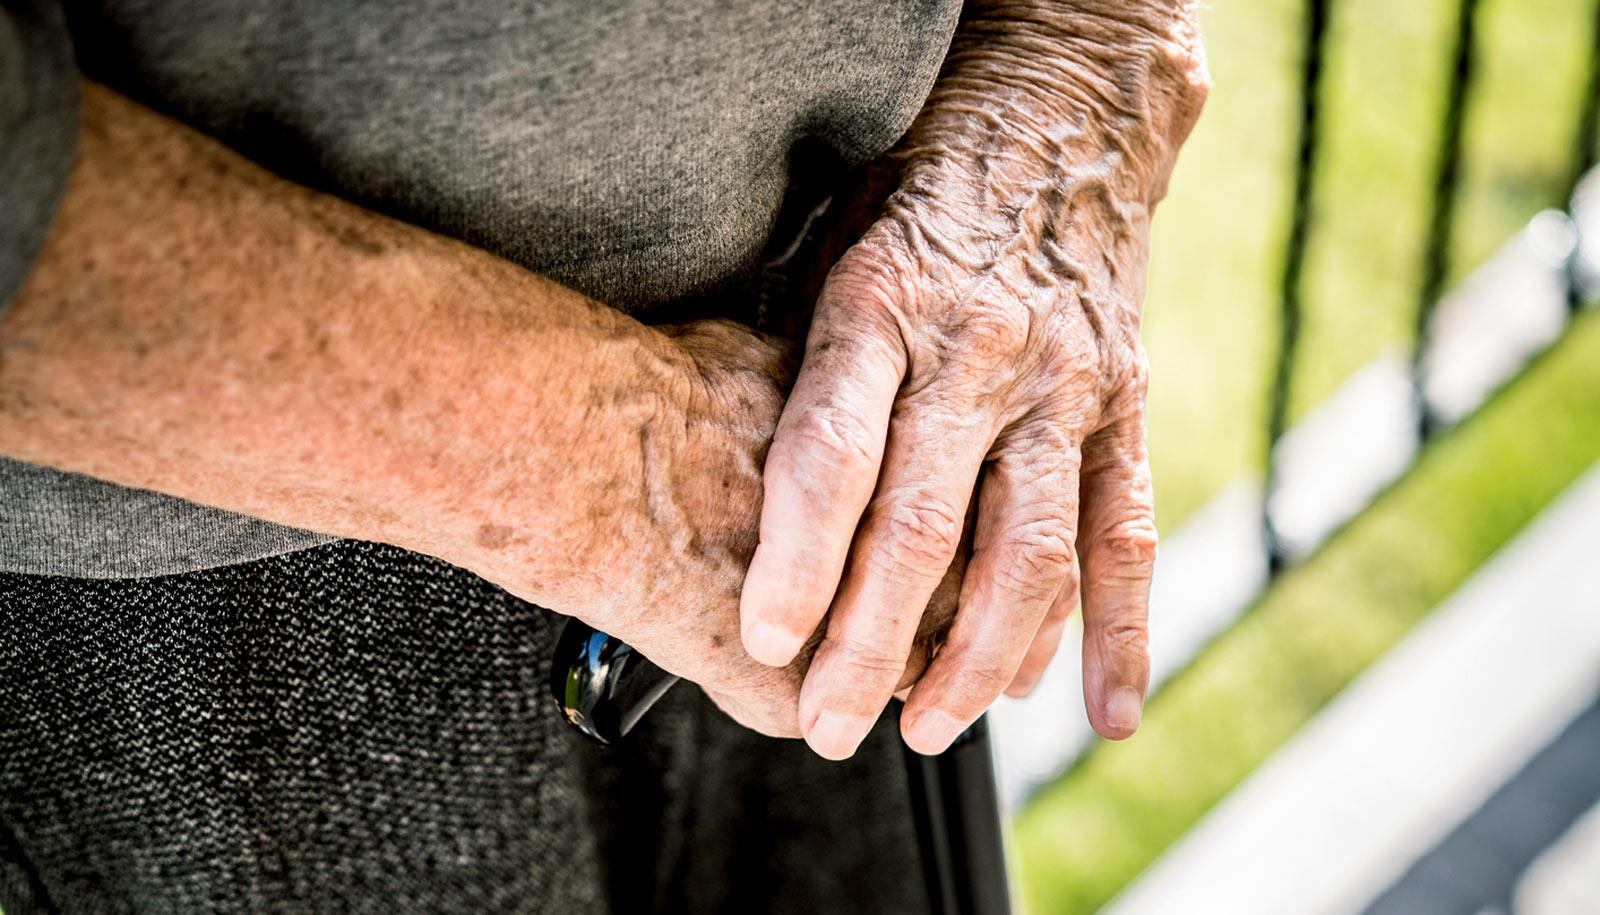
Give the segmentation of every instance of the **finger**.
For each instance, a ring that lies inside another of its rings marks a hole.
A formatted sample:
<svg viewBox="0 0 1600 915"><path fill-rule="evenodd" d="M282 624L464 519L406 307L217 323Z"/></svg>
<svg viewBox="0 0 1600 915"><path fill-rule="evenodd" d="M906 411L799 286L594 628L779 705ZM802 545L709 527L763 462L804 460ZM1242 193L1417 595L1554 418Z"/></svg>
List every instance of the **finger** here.
<svg viewBox="0 0 1600 915"><path fill-rule="evenodd" d="M1078 575L1072 575L1062 586L1033 639L1014 678L1005 691L1008 696L1020 699L1030 694L1038 684L1058 650L1068 623L1079 602Z"/></svg>
<svg viewBox="0 0 1600 915"><path fill-rule="evenodd" d="M904 669L908 652L932 593L954 560L978 474L995 433L991 424L978 418L973 396L948 386L932 385L897 405L878 488L851 549L847 570L831 610L824 639L801 688L800 724L815 752L835 760L851 755L886 705Z"/></svg>
<svg viewBox="0 0 1600 915"><path fill-rule="evenodd" d="M954 619L971 549L971 535L976 512L970 506L961 544L945 575L940 581L922 614L906 665L895 689L895 696L903 700L925 671Z"/></svg>
<svg viewBox="0 0 1600 915"><path fill-rule="evenodd" d="M984 479L974 550L957 615L943 648L908 698L902 720L903 737L910 748L925 755L939 753L995 701L1015 677L1026 652L1058 594L1076 581L1074 538L1078 490L1078 454L1075 448L1056 446L1045 452L1006 454L992 464Z"/></svg>
<svg viewBox="0 0 1600 915"><path fill-rule="evenodd" d="M772 666L786 666L816 629L836 591L854 532L877 480L890 414L906 365L896 329L869 325L863 318L833 319L826 316L844 311L820 306L797 382L782 415L766 460L759 543L748 569L741 597L741 635L746 650L753 659ZM844 296L852 287L831 282L824 295Z"/></svg>
<svg viewBox="0 0 1600 915"><path fill-rule="evenodd" d="M1086 709L1096 731L1109 739L1125 739L1138 728L1149 679L1148 632L1148 598L1157 545L1152 492L1141 414L1101 430L1086 444L1081 552L1084 576L1084 686Z"/></svg>

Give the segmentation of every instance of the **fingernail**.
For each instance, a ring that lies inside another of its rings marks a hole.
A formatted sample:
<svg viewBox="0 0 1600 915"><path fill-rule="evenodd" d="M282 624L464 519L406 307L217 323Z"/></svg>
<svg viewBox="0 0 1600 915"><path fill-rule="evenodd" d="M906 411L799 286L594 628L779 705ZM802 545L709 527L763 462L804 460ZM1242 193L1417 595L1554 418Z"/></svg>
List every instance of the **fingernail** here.
<svg viewBox="0 0 1600 915"><path fill-rule="evenodd" d="M1015 679L1005 690L1006 695L1013 698L1024 698L1030 694L1037 684L1036 680L1032 678L1023 679L1019 677Z"/></svg>
<svg viewBox="0 0 1600 915"><path fill-rule="evenodd" d="M831 760L842 760L852 756L871 728L872 721L828 711L823 711L806 735L807 744L819 755Z"/></svg>
<svg viewBox="0 0 1600 915"><path fill-rule="evenodd" d="M1114 729L1131 733L1139 727L1142 713L1143 699L1139 692L1131 687L1124 686L1113 691L1106 704L1105 717L1108 725Z"/></svg>
<svg viewBox="0 0 1600 915"><path fill-rule="evenodd" d="M769 622L757 621L748 626L743 633L743 640L747 653L756 661L771 666L785 666L795 657L805 640Z"/></svg>
<svg viewBox="0 0 1600 915"><path fill-rule="evenodd" d="M964 729L966 724L938 710L928 710L914 717L905 730L903 737L908 746L917 752L926 755L933 755L943 752Z"/></svg>

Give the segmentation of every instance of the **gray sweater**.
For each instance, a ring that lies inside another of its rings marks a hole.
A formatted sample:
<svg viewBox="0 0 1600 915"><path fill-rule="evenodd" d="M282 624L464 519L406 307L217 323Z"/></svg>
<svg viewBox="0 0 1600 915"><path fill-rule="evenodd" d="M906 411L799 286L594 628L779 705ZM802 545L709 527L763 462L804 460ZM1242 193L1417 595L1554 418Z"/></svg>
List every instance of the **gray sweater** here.
<svg viewBox="0 0 1600 915"><path fill-rule="evenodd" d="M785 213L799 211L849 171L886 151L909 126L937 74L959 14L959 0L749 0L640 0L381 0L357 3L310 0L106 0L102 3L7 0L0 14L0 310L14 296L42 242L64 187L77 125L75 104L79 71L215 137L288 178L488 250L643 318L750 316L767 254L787 246ZM330 539L176 499L0 458L0 571L99 578L156 576L228 565L315 546Z"/></svg>

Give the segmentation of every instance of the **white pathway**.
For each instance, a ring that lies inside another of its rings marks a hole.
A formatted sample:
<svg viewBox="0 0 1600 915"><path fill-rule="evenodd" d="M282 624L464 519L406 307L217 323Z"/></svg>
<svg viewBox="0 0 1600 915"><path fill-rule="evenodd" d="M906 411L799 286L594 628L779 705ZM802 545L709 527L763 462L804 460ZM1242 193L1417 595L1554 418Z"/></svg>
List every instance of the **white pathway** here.
<svg viewBox="0 0 1600 915"><path fill-rule="evenodd" d="M1532 863L1517 887L1513 905L1514 915L1591 915L1600 910L1600 805L1588 811L1554 844Z"/></svg>
<svg viewBox="0 0 1600 915"><path fill-rule="evenodd" d="M1117 915L1226 913L1230 915L1318 915L1359 911L1530 759L1600 694L1600 470L1597 465L1220 804L1107 909Z"/></svg>

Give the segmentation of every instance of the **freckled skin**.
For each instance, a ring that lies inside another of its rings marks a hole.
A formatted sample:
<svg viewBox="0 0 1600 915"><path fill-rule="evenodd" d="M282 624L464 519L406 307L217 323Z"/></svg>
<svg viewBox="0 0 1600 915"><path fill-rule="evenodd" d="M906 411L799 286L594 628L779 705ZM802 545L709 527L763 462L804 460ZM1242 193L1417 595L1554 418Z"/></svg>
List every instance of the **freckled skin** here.
<svg viewBox="0 0 1600 915"><path fill-rule="evenodd" d="M659 664L704 686L740 720L769 734L793 736L803 658L782 671L752 661L737 638L739 585L756 540L763 460L794 369L792 347L725 321L654 329L493 256L282 181L186 128L89 83L77 162L53 232L17 300L0 318L0 446L7 455L338 536L381 541L445 558L543 606L576 616L627 639Z"/></svg>

